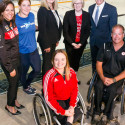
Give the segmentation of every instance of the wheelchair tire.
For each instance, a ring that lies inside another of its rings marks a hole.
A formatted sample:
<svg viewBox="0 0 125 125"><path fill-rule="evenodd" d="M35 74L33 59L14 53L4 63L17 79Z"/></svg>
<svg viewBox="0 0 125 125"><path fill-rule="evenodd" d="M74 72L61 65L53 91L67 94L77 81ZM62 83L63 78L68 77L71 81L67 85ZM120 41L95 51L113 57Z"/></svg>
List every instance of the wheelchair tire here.
<svg viewBox="0 0 125 125"><path fill-rule="evenodd" d="M82 96L81 96L80 92L78 92L79 104L82 114L83 113L81 121L81 125L83 125L83 124L85 117L86 113L87 109L86 111L86 106Z"/></svg>
<svg viewBox="0 0 125 125"><path fill-rule="evenodd" d="M49 109L45 101L43 96L39 94L36 94L33 99L33 113L36 125L52 125L52 121Z"/></svg>
<svg viewBox="0 0 125 125"><path fill-rule="evenodd" d="M125 86L124 88L121 101L121 115L125 114Z"/></svg>
<svg viewBox="0 0 125 125"><path fill-rule="evenodd" d="M97 79L97 72L95 72L92 77L90 81L90 83L89 88L87 94L87 102L90 103L91 103L92 96L94 92L94 84Z"/></svg>

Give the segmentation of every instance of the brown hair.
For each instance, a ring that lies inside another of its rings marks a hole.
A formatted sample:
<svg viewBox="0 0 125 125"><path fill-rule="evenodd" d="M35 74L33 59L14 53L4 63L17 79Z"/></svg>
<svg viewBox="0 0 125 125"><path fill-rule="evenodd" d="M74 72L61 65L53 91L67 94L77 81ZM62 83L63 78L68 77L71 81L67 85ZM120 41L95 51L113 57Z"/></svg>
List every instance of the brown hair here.
<svg viewBox="0 0 125 125"><path fill-rule="evenodd" d="M113 26L112 29L112 33L115 27L116 28L121 28L123 31L124 34L124 30L125 30L123 26L121 24L117 24Z"/></svg>
<svg viewBox="0 0 125 125"><path fill-rule="evenodd" d="M15 10L14 3L10 0L3 0L0 4L0 24L2 24L3 19L4 19L2 14L5 10L8 5L11 4L13 5L14 9L14 16L12 20L15 24Z"/></svg>
<svg viewBox="0 0 125 125"><path fill-rule="evenodd" d="M67 54L64 50L60 49L56 50L53 54L52 59L52 63L54 66L54 59L57 53L61 53L65 55L66 59L66 65L64 69L67 81L68 79L69 81L70 75L70 67L68 58Z"/></svg>
<svg viewBox="0 0 125 125"><path fill-rule="evenodd" d="M21 6L22 2L26 0L19 0L18 3L19 6ZM31 5L31 0L28 0L30 3Z"/></svg>
<svg viewBox="0 0 125 125"><path fill-rule="evenodd" d="M47 5L47 0L42 0L41 3L41 7L44 7L48 10L50 10L48 4ZM58 9L58 5L57 0L55 0L52 5L55 11L56 10Z"/></svg>

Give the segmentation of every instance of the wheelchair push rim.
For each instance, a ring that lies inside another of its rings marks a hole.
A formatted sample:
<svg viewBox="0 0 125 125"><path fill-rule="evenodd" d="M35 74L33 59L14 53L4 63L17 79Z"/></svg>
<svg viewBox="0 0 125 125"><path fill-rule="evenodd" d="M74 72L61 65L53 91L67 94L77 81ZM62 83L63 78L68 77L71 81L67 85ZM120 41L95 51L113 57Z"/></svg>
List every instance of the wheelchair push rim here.
<svg viewBox="0 0 125 125"><path fill-rule="evenodd" d="M52 125L52 122L50 113L48 108L43 97L41 96L43 95L37 94L36 94L33 99L33 114L35 121L36 125Z"/></svg>

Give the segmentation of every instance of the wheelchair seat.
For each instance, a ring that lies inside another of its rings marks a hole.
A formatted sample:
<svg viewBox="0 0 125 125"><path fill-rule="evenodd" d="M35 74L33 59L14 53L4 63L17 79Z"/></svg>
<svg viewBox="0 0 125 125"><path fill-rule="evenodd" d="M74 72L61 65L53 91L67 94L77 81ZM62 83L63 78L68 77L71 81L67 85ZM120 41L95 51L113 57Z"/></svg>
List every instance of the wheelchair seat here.
<svg viewBox="0 0 125 125"><path fill-rule="evenodd" d="M51 125L55 124L57 125L61 125L57 118L56 119L56 115L54 115L53 111L50 109L46 103L45 98L44 100L43 94L38 94L38 93L34 96L33 101L33 114L35 121L36 125ZM79 107L82 113L82 116L80 121L79 121L81 125L83 125L83 124L85 117L84 117L86 113L86 107L83 99L80 93L78 91L78 101L79 99L78 104L77 108L78 107ZM75 120L74 122L76 122Z"/></svg>
<svg viewBox="0 0 125 125"><path fill-rule="evenodd" d="M92 77L90 81L90 84L87 95L87 100L90 105L90 106L87 107L87 118L89 118L89 116L92 116L94 111L94 98L95 94L94 89L94 84L96 84L96 79L97 81L98 76L97 72L95 72ZM121 100L121 115L125 114L125 80L123 83L123 86L121 86L117 89L116 93L116 97L114 98L113 105L111 110L111 114L110 119L113 119L113 112L115 107L115 103L117 99ZM107 97L106 96L106 90L104 89L103 101L105 102Z"/></svg>

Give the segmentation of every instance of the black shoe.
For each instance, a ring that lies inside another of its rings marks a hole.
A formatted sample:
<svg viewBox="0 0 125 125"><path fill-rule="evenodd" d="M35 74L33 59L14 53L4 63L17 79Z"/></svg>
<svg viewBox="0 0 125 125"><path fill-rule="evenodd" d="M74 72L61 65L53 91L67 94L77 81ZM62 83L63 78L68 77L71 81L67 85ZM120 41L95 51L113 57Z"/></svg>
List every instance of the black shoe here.
<svg viewBox="0 0 125 125"><path fill-rule="evenodd" d="M14 106L18 109L22 109L26 107L22 105L18 106L20 107L16 106Z"/></svg>
<svg viewBox="0 0 125 125"><path fill-rule="evenodd" d="M17 110L17 112L15 113L10 112L6 106L5 109L6 110L11 114L13 115L17 115L21 114L21 112Z"/></svg>
<svg viewBox="0 0 125 125"><path fill-rule="evenodd" d="M81 83L81 81L78 81L79 86Z"/></svg>
<svg viewBox="0 0 125 125"><path fill-rule="evenodd" d="M87 83L87 85L90 85L91 78Z"/></svg>
<svg viewBox="0 0 125 125"><path fill-rule="evenodd" d="M91 124L93 125L97 125L100 121L101 119L99 115L94 115L91 121Z"/></svg>
<svg viewBox="0 0 125 125"><path fill-rule="evenodd" d="M107 116L105 115L103 115L101 119L101 125L107 125L108 121Z"/></svg>

